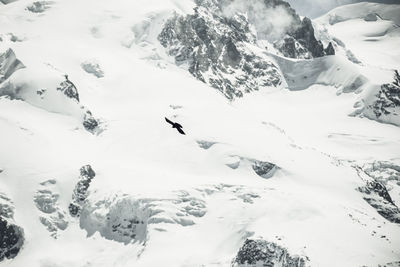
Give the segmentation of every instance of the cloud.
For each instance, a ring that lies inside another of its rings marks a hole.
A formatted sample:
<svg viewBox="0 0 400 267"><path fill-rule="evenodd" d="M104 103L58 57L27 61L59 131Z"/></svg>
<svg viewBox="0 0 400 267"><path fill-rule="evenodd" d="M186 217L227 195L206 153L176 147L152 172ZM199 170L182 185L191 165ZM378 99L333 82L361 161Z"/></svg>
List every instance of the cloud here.
<svg viewBox="0 0 400 267"><path fill-rule="evenodd" d="M238 12L246 14L250 22L254 25L259 39L265 39L271 41L279 40L296 21L296 17L283 5L278 5L274 7L267 7L264 2L264 0L235 0L223 7L223 12L225 16L229 17Z"/></svg>

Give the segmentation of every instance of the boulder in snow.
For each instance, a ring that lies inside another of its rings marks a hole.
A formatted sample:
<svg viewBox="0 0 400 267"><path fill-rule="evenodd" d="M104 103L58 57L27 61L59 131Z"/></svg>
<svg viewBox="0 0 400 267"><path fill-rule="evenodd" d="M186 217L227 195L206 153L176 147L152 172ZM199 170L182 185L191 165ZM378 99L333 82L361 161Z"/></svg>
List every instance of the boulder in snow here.
<svg viewBox="0 0 400 267"><path fill-rule="evenodd" d="M256 240L251 239L247 239L237 254L237 255L233 261L233 267L247 267L268 266L297 267L305 267L307 262L307 258L302 256L292 255L289 253L287 249L282 247L277 244L260 239Z"/></svg>

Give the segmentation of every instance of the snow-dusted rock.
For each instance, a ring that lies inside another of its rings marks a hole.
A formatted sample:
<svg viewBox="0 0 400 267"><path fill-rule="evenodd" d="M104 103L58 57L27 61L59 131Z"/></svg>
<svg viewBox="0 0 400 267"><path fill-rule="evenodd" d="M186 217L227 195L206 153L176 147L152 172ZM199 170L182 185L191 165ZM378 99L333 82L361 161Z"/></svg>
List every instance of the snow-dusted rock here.
<svg viewBox="0 0 400 267"><path fill-rule="evenodd" d="M262 51L254 46L255 37L245 16L241 14L228 18L218 13L214 13L208 8L201 6L196 8L194 15L181 16L176 14L166 22L164 27L158 38L160 42L167 50L169 55L174 57L177 65L187 65L189 72L198 79L221 91L230 101L236 97L242 97L244 93L258 90L263 87L280 85L282 81L279 71L269 57L262 53Z"/></svg>
<svg viewBox="0 0 400 267"><path fill-rule="evenodd" d="M65 75L65 80L61 82L57 89L58 90L62 92L68 97L72 99L75 99L78 103L79 101L79 94L77 89L75 85L68 79L68 75Z"/></svg>
<svg viewBox="0 0 400 267"><path fill-rule="evenodd" d="M278 166L270 162L264 161L259 160L251 158L233 155L235 156L230 156L231 162L226 164L229 167L233 169L237 169L238 167L242 165L251 167L252 170L259 176L263 178L271 178L275 173L278 169Z"/></svg>
<svg viewBox="0 0 400 267"><path fill-rule="evenodd" d="M390 196L385 186L381 183L374 181L370 181L372 182L367 182L366 186L358 188L359 192L363 193L363 198L383 217L389 221L395 223L400 223L400 209L395 205Z"/></svg>
<svg viewBox="0 0 400 267"><path fill-rule="evenodd" d="M46 11L46 10L50 8L53 3L52 1L36 1L34 2L26 8L29 11L33 13L42 13Z"/></svg>
<svg viewBox="0 0 400 267"><path fill-rule="evenodd" d="M55 186L57 182L54 180L48 180L40 183L40 189L35 193L34 197L34 201L36 206L41 213L39 218L40 222L44 225L51 234L52 237L57 238L59 230L65 230L68 226L68 224L66 212L59 207L58 200L60 196L58 192L56 192Z"/></svg>
<svg viewBox="0 0 400 267"><path fill-rule="evenodd" d="M373 166L372 169L366 165L362 168L358 166L354 166L360 178L365 182L365 186L357 188L363 195L364 200L370 205L383 217L389 221L393 223L400 223L400 210L396 204L393 200L385 184L387 184L387 180L379 181L379 179L382 179L378 172L384 172L382 171L376 170ZM389 165L391 169L395 171L395 178L398 179L398 171L394 169ZM378 169L385 169L385 165L379 165L382 167Z"/></svg>
<svg viewBox="0 0 400 267"><path fill-rule="evenodd" d="M276 169L277 168L275 164L268 162L261 161L257 160L254 160L252 167L256 174L263 178L271 178L273 175Z"/></svg>
<svg viewBox="0 0 400 267"><path fill-rule="evenodd" d="M92 180L96 175L96 174L90 165L86 165L82 167L81 166L79 180L75 188L72 196L72 200L69 206L69 211L71 215L75 217L79 217L81 212L82 206L85 202L88 194L88 189Z"/></svg>
<svg viewBox="0 0 400 267"><path fill-rule="evenodd" d="M84 71L95 76L95 77L100 78L104 77L104 73L99 64L99 63L92 61L86 61L82 63L81 66Z"/></svg>
<svg viewBox="0 0 400 267"><path fill-rule="evenodd" d="M18 60L13 50L12 49L8 49L7 51L1 54L0 55L0 84L10 77L17 70L25 67L20 60Z"/></svg>
<svg viewBox="0 0 400 267"><path fill-rule="evenodd" d="M246 267L269 266L296 267L303 267L307 266L307 258L302 256L291 255L286 248L284 248L275 243L264 240L258 239L254 240L248 238L240 249L237 255L233 261L233 266L238 267Z"/></svg>
<svg viewBox="0 0 400 267"><path fill-rule="evenodd" d="M24 243L24 232L22 228L15 223L14 218L14 207L12 202L7 196L0 192L0 262L6 259L11 259L16 257L21 249Z"/></svg>
<svg viewBox="0 0 400 267"><path fill-rule="evenodd" d="M305 17L298 25L294 26L289 31L286 37L281 41L275 43L275 46L282 52L284 56L292 58L297 58L308 59L312 58L321 57L325 55L334 55L335 51L331 42L325 50L322 43L315 38L314 29L311 21L309 18Z"/></svg>
<svg viewBox="0 0 400 267"><path fill-rule="evenodd" d="M393 123L400 123L400 76L397 69L394 74L394 80L392 83L384 84L381 86L380 90L376 96L376 100L367 107L372 110L378 120L382 120L384 121L389 117L395 117ZM389 118L389 122L393 122L390 120Z"/></svg>
<svg viewBox="0 0 400 267"><path fill-rule="evenodd" d="M145 242L148 238L149 229L157 228L156 231L166 231L162 225L176 224L182 226L190 226L195 224L195 219L202 217L206 214L206 206L203 200L193 197L186 190L178 193L176 197L169 199L145 198L135 198L134 196L114 194L110 197L98 199L94 196L88 198L86 203L82 206L82 210L80 216L80 224L81 228L86 230L89 236L97 232L106 239L112 240L126 244L133 242Z"/></svg>
<svg viewBox="0 0 400 267"><path fill-rule="evenodd" d="M76 86L68 77L68 75L64 75L64 79L60 79L60 74L49 68L44 68L40 71L27 68L17 59L13 51L10 49L5 53L0 55L0 96L6 96L12 99L22 100L32 105L43 109L47 111L73 116L82 124L85 129L94 134L100 132L100 123L87 108L80 104L79 92ZM15 72L19 69L24 69L19 71L23 73Z"/></svg>
<svg viewBox="0 0 400 267"><path fill-rule="evenodd" d="M211 148L213 145L217 144L217 142L202 140L198 140L196 141L199 147L206 150Z"/></svg>

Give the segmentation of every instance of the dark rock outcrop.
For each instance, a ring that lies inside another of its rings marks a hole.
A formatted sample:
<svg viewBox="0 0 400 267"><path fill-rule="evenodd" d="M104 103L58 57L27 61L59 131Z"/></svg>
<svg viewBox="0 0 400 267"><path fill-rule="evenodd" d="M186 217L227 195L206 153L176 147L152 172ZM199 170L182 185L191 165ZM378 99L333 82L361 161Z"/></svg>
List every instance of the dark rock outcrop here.
<svg viewBox="0 0 400 267"><path fill-rule="evenodd" d="M395 111L400 108L400 77L399 73L396 69L394 75L394 81L391 83L381 85L381 88L376 96L377 98L376 100L370 107L378 119L382 116L386 116L391 114L396 115L400 115L400 114Z"/></svg>
<svg viewBox="0 0 400 267"><path fill-rule="evenodd" d="M80 175L79 180L73 192L72 201L69 206L69 211L71 215L75 217L79 217L82 207L83 204L85 203L88 192L87 192L89 187L92 180L95 176L96 175L94 171L90 165L85 165L87 166L83 166L80 170Z"/></svg>
<svg viewBox="0 0 400 267"><path fill-rule="evenodd" d="M257 173L256 174L263 178L271 178L273 175L276 168L276 165L272 163L262 161L254 160L253 164L252 165L253 170Z"/></svg>
<svg viewBox="0 0 400 267"><path fill-rule="evenodd" d="M62 92L68 97L72 99L75 99L78 103L79 101L79 94L77 89L75 85L68 79L68 75L65 75L65 79L56 89Z"/></svg>
<svg viewBox="0 0 400 267"><path fill-rule="evenodd" d="M335 51L333 46L332 43L333 42L329 42L328 46L324 49L326 50L324 50L326 55L335 55Z"/></svg>
<svg viewBox="0 0 400 267"><path fill-rule="evenodd" d="M360 178L365 182L365 186L362 186L356 189L362 193L365 201L371 206L383 217L389 221L393 223L400 223L400 210L390 195L389 191L386 186L387 182L391 179L399 180L399 176L400 172L395 169L395 177L391 177L383 179L380 177L379 173L385 173L385 178L387 173L392 173L391 171L387 172L384 168L389 166L392 170L393 165L389 165L385 164L383 165L378 162L373 164L370 166L362 166L364 167L354 166ZM378 166L378 169L375 167Z"/></svg>
<svg viewBox="0 0 400 267"><path fill-rule="evenodd" d="M276 86L282 83L282 79L277 68L268 56L262 53L254 53L255 48L250 45L255 43L255 35L251 32L249 23L244 15L238 14L229 18L223 16L219 13L213 13L210 7L198 6L193 15L181 16L176 14L166 22L163 29L158 38L163 47L167 49L169 55L175 57L175 62L179 65L187 64L189 72L199 80L208 84L222 92L230 101L236 97L242 97L244 93L260 89L265 86Z"/></svg>
<svg viewBox="0 0 400 267"><path fill-rule="evenodd" d="M83 125L86 130L93 133L98 129L99 125L99 121L93 117L90 111L87 111L84 118Z"/></svg>
<svg viewBox="0 0 400 267"><path fill-rule="evenodd" d="M368 183L363 187L359 187L358 190L364 195L363 197L368 203L370 205L383 217L389 221L393 223L400 223L400 210L393 202L385 186L379 182L373 181Z"/></svg>
<svg viewBox="0 0 400 267"><path fill-rule="evenodd" d="M5 196L5 195L0 193L0 262L6 259L12 259L16 257L20 251L24 243L24 233L23 229L19 226L15 224L13 217L14 217L14 208L10 199Z"/></svg>
<svg viewBox="0 0 400 267"><path fill-rule="evenodd" d="M17 70L25 67L20 60L17 59L15 54L13 50L12 49L8 49L5 53L0 54L0 83L1 83L10 77Z"/></svg>
<svg viewBox="0 0 400 267"><path fill-rule="evenodd" d="M307 258L300 256L290 255L287 249L280 246L274 243L263 240L257 240L247 239L243 245L240 249L237 255L233 261L233 266L238 267L274 266L291 267L305 267L307 262Z"/></svg>
<svg viewBox="0 0 400 267"><path fill-rule="evenodd" d="M275 47L280 51L281 51L284 56L292 58L300 58L307 59L325 56L326 55L334 55L335 53L332 43L327 44L329 45L324 49L322 42L316 39L313 26L311 20L306 17L298 24L293 25L291 29L287 32L286 37L283 38L283 41L278 41L274 43ZM301 20L297 17L295 21Z"/></svg>

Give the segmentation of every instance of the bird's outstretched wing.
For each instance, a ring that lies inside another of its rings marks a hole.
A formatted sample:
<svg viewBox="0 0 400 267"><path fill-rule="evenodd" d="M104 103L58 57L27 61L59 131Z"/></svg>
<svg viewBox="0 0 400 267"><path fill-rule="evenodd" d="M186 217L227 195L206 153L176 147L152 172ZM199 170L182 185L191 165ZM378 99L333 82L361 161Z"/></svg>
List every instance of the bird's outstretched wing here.
<svg viewBox="0 0 400 267"><path fill-rule="evenodd" d="M178 132L182 134L183 135L185 135L185 133L182 129L181 127L177 127Z"/></svg>
<svg viewBox="0 0 400 267"><path fill-rule="evenodd" d="M165 117L166 122L167 122L172 125L174 125L174 123L167 118Z"/></svg>

